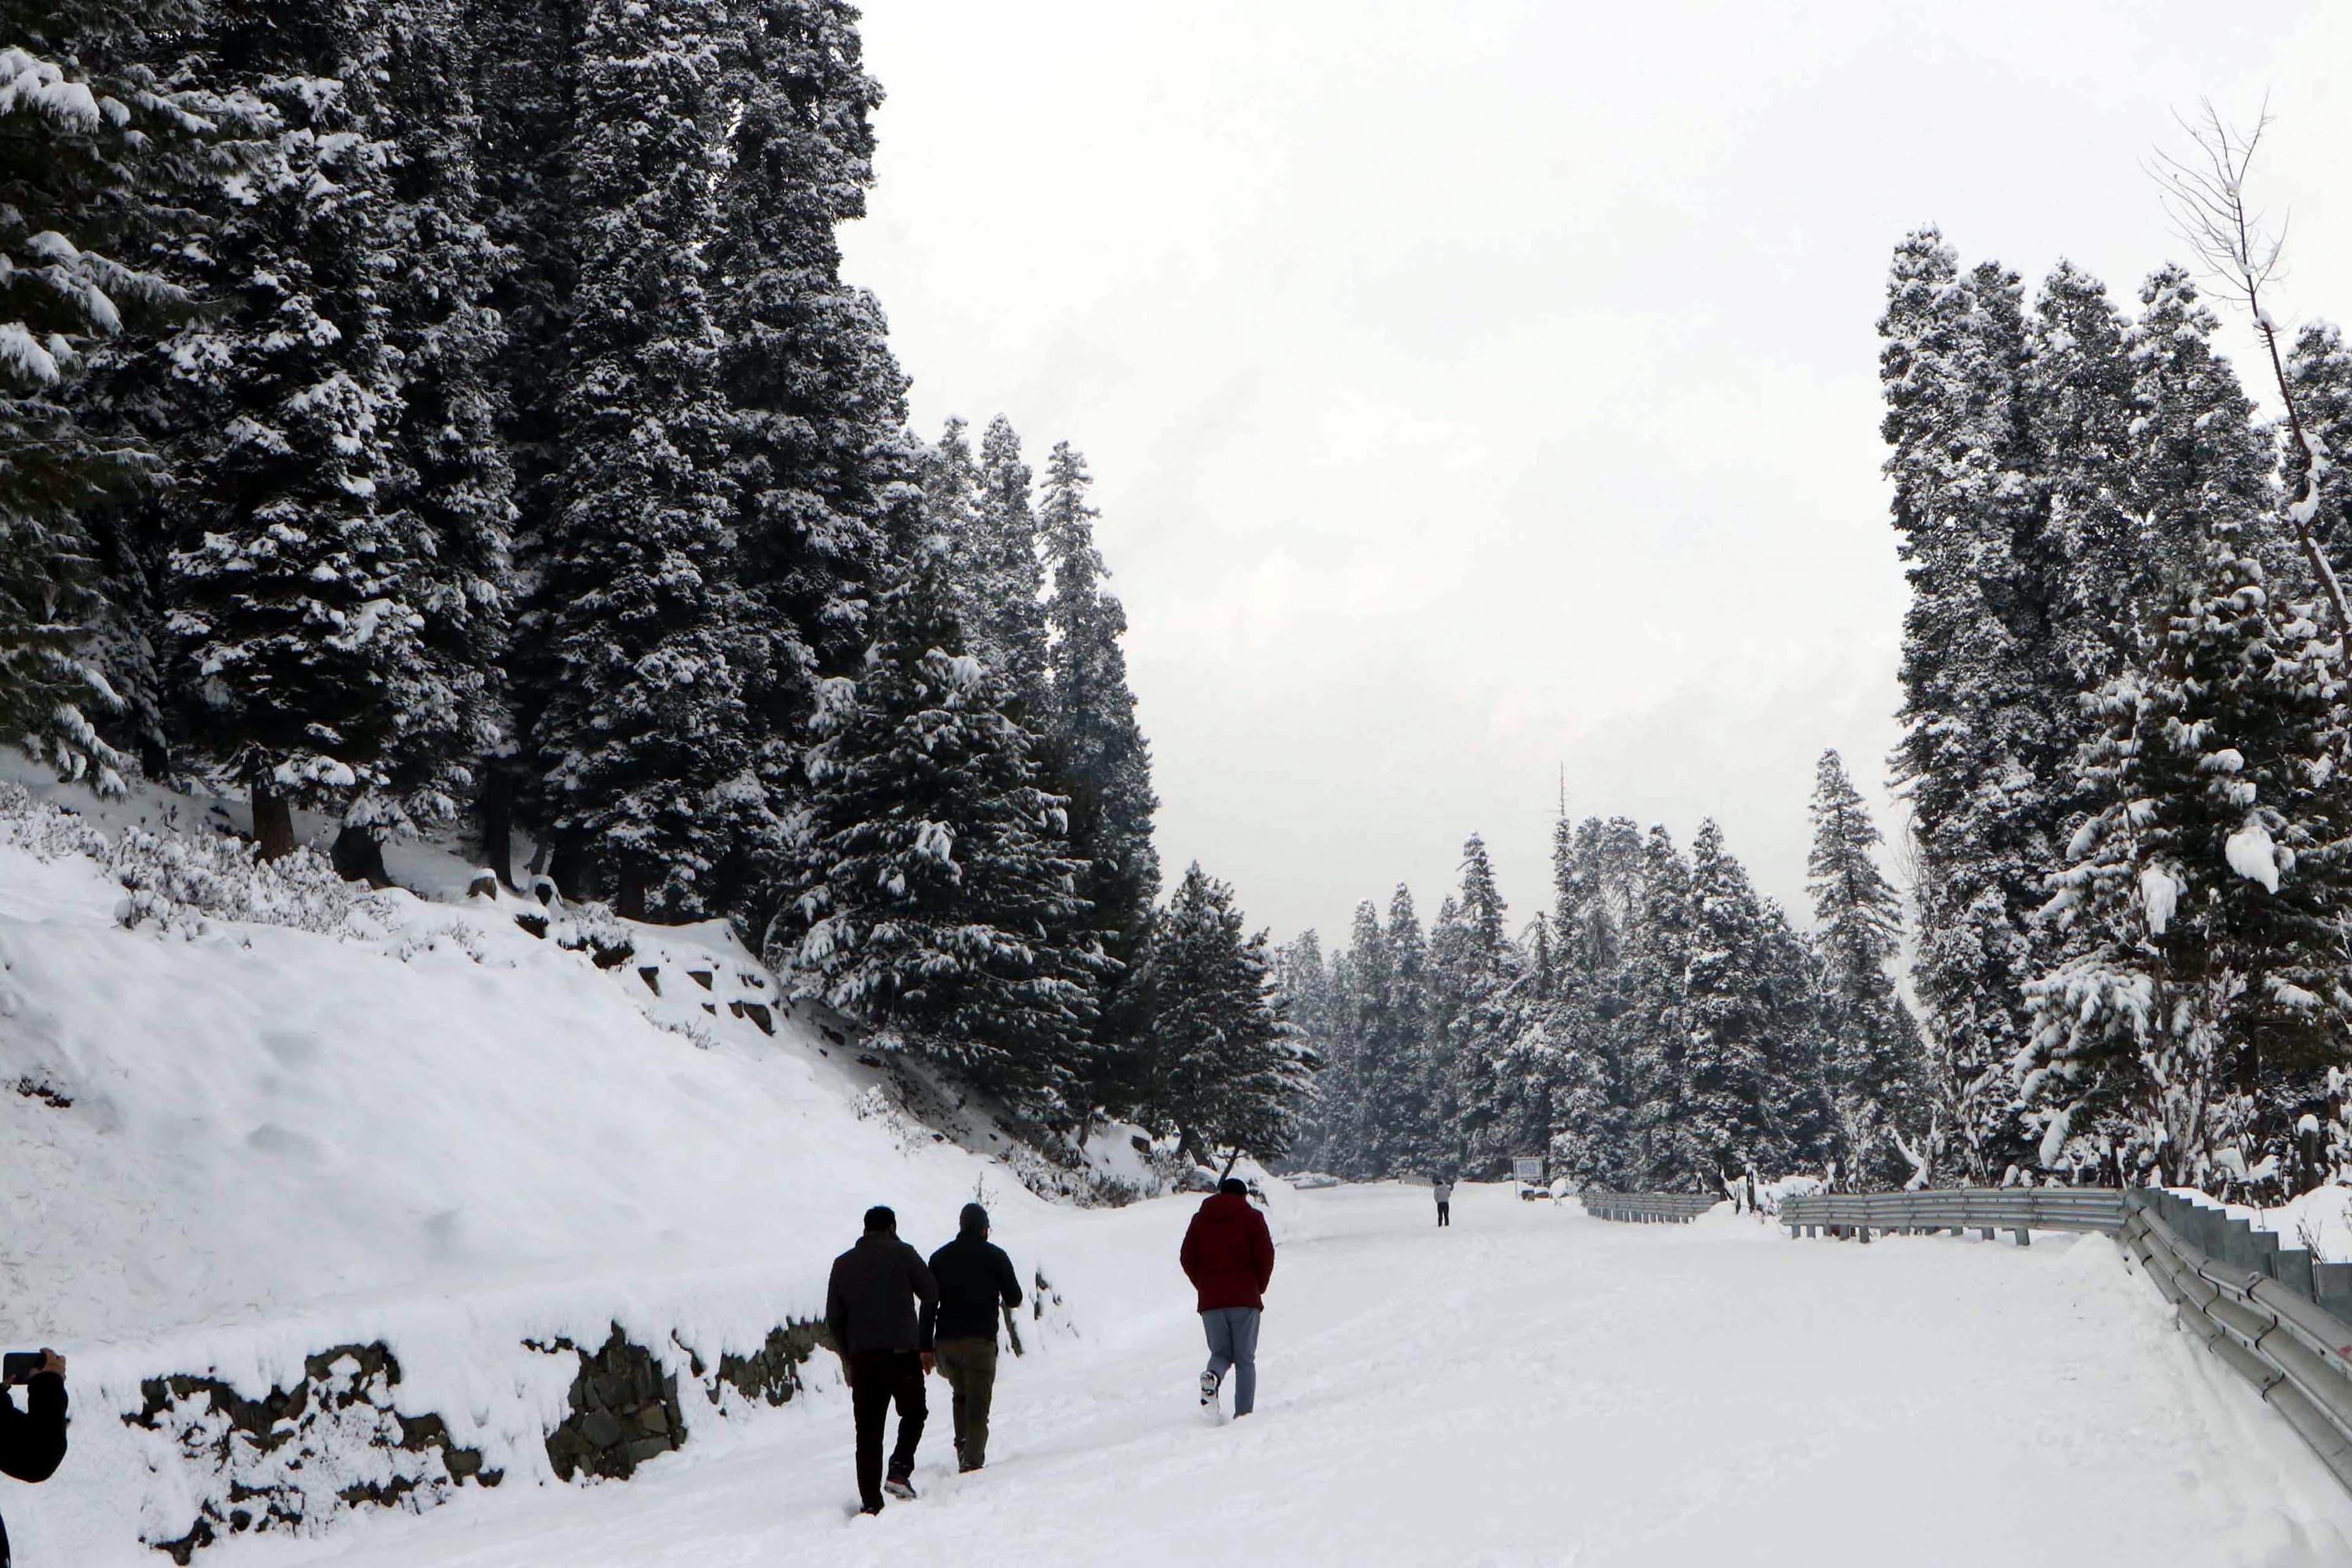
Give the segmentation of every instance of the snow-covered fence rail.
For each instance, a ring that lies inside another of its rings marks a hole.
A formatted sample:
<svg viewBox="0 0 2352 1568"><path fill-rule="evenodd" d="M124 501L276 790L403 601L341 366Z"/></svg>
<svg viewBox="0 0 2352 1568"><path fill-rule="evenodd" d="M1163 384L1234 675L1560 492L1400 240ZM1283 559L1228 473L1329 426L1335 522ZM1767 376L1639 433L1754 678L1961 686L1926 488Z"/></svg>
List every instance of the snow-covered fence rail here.
<svg viewBox="0 0 2352 1568"><path fill-rule="evenodd" d="M1868 1194L1817 1194L1785 1197L1780 1203L1779 1218L1793 1237L1827 1233L1868 1241L1874 1233L1977 1230L1989 1240L1996 1230L2010 1230L2022 1246L2034 1229L2121 1234L2126 1223L2125 1194L2117 1189L2018 1187Z"/></svg>
<svg viewBox="0 0 2352 1568"><path fill-rule="evenodd" d="M1616 1193L1589 1188L1579 1194L1586 1212L1597 1218L1631 1223L1689 1223L1724 1200L1720 1196L1703 1193Z"/></svg>
<svg viewBox="0 0 2352 1568"><path fill-rule="evenodd" d="M2176 1308L2180 1324L2260 1391L2347 1487L2352 1489L2352 1263L2315 1263L2307 1250L2279 1247L2277 1236L2168 1193L2140 1190L2132 1193L2123 1239L2159 1290Z"/></svg>
<svg viewBox="0 0 2352 1568"><path fill-rule="evenodd" d="M1868 1240L1872 1234L2011 1230L2022 1245L2033 1229L2088 1231L2116 1236L2177 1312L2179 1324L2246 1380L2292 1425L2341 1482L2352 1490L2352 1263L2317 1262L2307 1250L2281 1247L2279 1237L2214 1207L2156 1189L2004 1188L1859 1194L1811 1194L1783 1199L1778 1217L1793 1237L1828 1233Z"/></svg>

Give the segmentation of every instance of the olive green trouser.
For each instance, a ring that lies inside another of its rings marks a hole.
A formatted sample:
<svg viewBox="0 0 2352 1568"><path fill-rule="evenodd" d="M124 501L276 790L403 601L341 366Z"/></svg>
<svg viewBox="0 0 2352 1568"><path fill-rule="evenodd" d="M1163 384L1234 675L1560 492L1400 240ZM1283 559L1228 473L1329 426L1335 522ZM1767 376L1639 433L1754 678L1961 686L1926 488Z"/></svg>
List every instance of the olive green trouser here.
<svg viewBox="0 0 2352 1568"><path fill-rule="evenodd" d="M994 1337L940 1339L935 1345L937 1365L952 1389L952 1426L961 1470L978 1469L984 1465L993 1385L998 1362L998 1346Z"/></svg>

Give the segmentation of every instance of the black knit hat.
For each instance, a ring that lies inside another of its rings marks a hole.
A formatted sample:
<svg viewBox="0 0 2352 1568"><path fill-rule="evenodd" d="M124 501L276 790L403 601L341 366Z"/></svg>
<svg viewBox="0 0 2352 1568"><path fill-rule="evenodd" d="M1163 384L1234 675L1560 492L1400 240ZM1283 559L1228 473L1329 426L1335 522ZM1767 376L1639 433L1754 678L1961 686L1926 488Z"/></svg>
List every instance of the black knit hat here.
<svg viewBox="0 0 2352 1568"><path fill-rule="evenodd" d="M1228 1176L1220 1183L1219 1191L1223 1194L1245 1195L1247 1192L1246 1184L1240 1178Z"/></svg>
<svg viewBox="0 0 2352 1568"><path fill-rule="evenodd" d="M896 1232L896 1213L887 1205L877 1205L865 1212L865 1227L867 1233L883 1232Z"/></svg>
<svg viewBox="0 0 2352 1568"><path fill-rule="evenodd" d="M960 1212L960 1231L964 1234L973 1234L985 1230L990 1223L988 1213L983 1206L976 1202L964 1205Z"/></svg>

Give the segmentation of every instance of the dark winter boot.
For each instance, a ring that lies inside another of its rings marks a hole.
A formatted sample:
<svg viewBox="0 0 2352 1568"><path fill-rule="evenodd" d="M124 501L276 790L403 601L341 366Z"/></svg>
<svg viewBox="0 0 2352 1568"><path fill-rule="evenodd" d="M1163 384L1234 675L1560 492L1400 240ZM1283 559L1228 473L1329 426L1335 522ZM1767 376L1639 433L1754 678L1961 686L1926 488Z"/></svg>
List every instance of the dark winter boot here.
<svg viewBox="0 0 2352 1568"><path fill-rule="evenodd" d="M892 1477L885 1480L884 1489L889 1496L903 1500L914 1500L918 1495L911 1486L909 1478L904 1477Z"/></svg>

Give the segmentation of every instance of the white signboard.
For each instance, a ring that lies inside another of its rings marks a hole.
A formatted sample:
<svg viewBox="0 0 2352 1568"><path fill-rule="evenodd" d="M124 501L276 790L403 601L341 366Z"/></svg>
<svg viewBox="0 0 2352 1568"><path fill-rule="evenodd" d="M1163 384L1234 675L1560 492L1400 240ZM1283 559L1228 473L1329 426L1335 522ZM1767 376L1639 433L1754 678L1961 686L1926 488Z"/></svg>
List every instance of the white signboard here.
<svg viewBox="0 0 2352 1568"><path fill-rule="evenodd" d="M1513 1161L1513 1175L1516 1182L1526 1184L1541 1185L1544 1181L1544 1160L1539 1157L1516 1157Z"/></svg>

